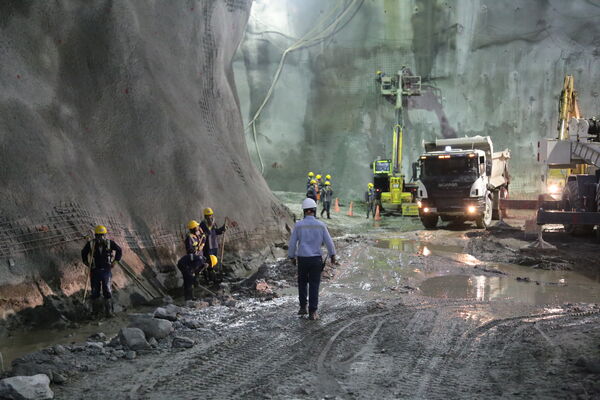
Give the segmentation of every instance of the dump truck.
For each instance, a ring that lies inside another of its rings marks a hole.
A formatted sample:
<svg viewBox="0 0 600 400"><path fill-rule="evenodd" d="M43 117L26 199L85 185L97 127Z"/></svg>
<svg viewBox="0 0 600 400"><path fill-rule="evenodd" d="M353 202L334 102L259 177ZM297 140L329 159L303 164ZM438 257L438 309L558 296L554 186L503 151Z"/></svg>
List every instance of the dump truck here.
<svg viewBox="0 0 600 400"><path fill-rule="evenodd" d="M425 151L418 159L419 176L417 183L417 204L421 221L428 230L436 227L439 219L458 222L475 221L478 228L487 228L493 219L498 219L500 215L500 198L507 198L510 179L508 170L509 150L494 153L491 137L476 136L470 137L443 139L423 143Z"/></svg>

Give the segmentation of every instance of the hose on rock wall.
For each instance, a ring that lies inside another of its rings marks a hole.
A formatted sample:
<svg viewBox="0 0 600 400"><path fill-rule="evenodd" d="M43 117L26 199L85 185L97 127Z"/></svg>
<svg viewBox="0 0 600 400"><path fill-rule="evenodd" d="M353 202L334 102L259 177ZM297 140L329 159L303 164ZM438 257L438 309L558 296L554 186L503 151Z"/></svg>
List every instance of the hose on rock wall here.
<svg viewBox="0 0 600 400"><path fill-rule="evenodd" d="M355 8L355 12L351 14L350 19L354 18L353 17L364 2L364 0L352 0L350 4L331 22L327 25L327 21L343 6L344 0L340 0L336 4L326 15L321 18L313 28L302 37L283 52L279 63L271 84L267 93L261 104L246 127L246 131L251 125L253 130L253 137L261 167L261 173L264 173L264 166L256 134L255 122L259 117L269 100L278 81L284 65L287 54L295 50L308 47L316 44L324 40L337 32L338 24Z"/></svg>

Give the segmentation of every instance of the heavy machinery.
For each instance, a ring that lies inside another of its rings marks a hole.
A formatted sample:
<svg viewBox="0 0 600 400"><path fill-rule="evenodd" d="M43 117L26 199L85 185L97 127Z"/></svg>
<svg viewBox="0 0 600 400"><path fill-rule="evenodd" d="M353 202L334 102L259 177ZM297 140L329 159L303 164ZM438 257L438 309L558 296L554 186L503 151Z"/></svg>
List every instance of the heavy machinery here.
<svg viewBox="0 0 600 400"><path fill-rule="evenodd" d="M500 211L499 204L501 198L507 197L510 180L508 169L509 149L494 153L491 137L474 136L461 138L439 139L432 142L424 142L425 153L419 157L420 173L417 192L419 215L424 226L429 229L436 228L439 217L444 221L453 221L460 222L474 220L478 228L487 228L493 219L498 219Z"/></svg>
<svg viewBox="0 0 600 400"><path fill-rule="evenodd" d="M566 231L574 234L588 232L600 225L600 189L599 185L600 151L600 122L595 118L587 119L581 117L572 75L567 75L564 80L559 105L558 133L557 138L544 139L538 143L538 159L544 167L543 183L546 189L537 213L537 221L538 225L551 224L563 224ZM600 231L596 228L596 232L600 240Z"/></svg>
<svg viewBox="0 0 600 400"><path fill-rule="evenodd" d="M380 86L381 95L395 105L396 122L392 130L392 154L391 159L376 159L372 164L374 189L377 200L381 202L383 209L389 212L399 212L405 216L418 216L418 209L415 202L416 185L407 183L402 172L403 124L403 101L406 96L415 96L421 94L421 77L412 74L408 68L404 67L394 76L389 76L377 70L377 81Z"/></svg>

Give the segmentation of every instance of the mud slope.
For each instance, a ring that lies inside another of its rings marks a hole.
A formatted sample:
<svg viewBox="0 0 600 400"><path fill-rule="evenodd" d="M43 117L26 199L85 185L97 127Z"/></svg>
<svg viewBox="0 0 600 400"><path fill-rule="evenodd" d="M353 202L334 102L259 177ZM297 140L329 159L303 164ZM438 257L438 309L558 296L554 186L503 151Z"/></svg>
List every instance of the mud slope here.
<svg viewBox="0 0 600 400"><path fill-rule="evenodd" d="M106 224L113 237L125 247L125 259L139 272L153 275L153 266L167 273L179 253L179 227L191 217L199 218L203 206L215 207L219 224L226 214L236 223L229 240L238 248L258 247L257 232L264 241L279 236L285 223L284 213L250 160L244 139L231 62L250 13L251 0L147 1L36 2L9 0L0 3L0 202L0 318L25 306L39 305L48 294L71 294L83 288L83 268L76 263L83 237L96 222ZM126 279L117 272L116 286L127 285ZM174 280L174 275L159 277L162 283Z"/></svg>

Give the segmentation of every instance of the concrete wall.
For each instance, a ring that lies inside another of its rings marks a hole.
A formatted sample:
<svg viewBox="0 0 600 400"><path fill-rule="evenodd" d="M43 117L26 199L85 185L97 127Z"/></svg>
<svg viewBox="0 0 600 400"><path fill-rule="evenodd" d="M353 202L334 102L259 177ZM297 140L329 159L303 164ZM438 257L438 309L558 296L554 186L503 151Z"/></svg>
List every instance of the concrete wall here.
<svg viewBox="0 0 600 400"><path fill-rule="evenodd" d="M174 262L182 253L180 230L189 218L201 218L202 207L213 206L219 224L227 215L235 224L229 233L230 249L258 248L283 235L288 216L271 194L265 182L251 163L244 139L231 62L245 27L252 3L248 0L211 0L154 1L150 0L38 1L7 0L0 3L0 227L0 318L25 307L39 305L47 295L76 293L82 289L86 278L78 256L86 235L97 222L107 225L111 236L125 248L125 259L137 272L175 284ZM116 270L115 284L122 288L131 282Z"/></svg>
<svg viewBox="0 0 600 400"><path fill-rule="evenodd" d="M478 134L491 135L497 148L512 149L513 192L533 192L538 184L540 171L535 159L538 139L556 135L558 99L565 74L574 74L583 115L593 117L600 104L600 71L595 65L600 55L600 29L596 23L600 8L598 4L585 0L562 1L558 0L499 1L493 0L364 0L354 15L338 32L316 46L290 54L272 98L257 124L257 137L270 187L276 190L303 191L307 170L333 174L335 190L349 196L359 196L370 178L369 163L377 157L390 158L391 132L394 121L394 108L378 94L373 72L380 69L392 75L404 64L423 77L423 96L410 98L406 116L404 170L410 175L410 164L421 150L421 140ZM262 100L282 52L339 2L320 2L284 0L255 0L247 30L234 63L244 120L248 121ZM255 144L250 131L246 131L250 152L257 163Z"/></svg>

